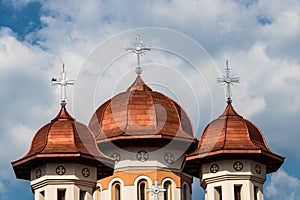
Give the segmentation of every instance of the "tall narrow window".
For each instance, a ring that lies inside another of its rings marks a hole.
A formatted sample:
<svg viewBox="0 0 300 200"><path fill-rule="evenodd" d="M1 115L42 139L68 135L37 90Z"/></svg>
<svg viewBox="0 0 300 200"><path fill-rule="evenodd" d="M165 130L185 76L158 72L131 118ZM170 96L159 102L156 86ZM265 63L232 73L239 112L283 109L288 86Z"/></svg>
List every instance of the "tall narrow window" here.
<svg viewBox="0 0 300 200"><path fill-rule="evenodd" d="M57 192L57 200L65 200L66 189L58 189Z"/></svg>
<svg viewBox="0 0 300 200"><path fill-rule="evenodd" d="M258 200L259 198L258 199L259 191L259 187L255 186L254 187L254 200Z"/></svg>
<svg viewBox="0 0 300 200"><path fill-rule="evenodd" d="M164 193L164 200L172 200L172 185L170 181L166 181L163 186L166 191Z"/></svg>
<svg viewBox="0 0 300 200"><path fill-rule="evenodd" d="M187 185L185 184L184 183L183 190L183 198L181 199L186 200L188 200L189 196L189 190Z"/></svg>
<svg viewBox="0 0 300 200"><path fill-rule="evenodd" d="M97 187L96 194L96 200L101 200L101 194L102 196L101 192L101 189L98 185Z"/></svg>
<svg viewBox="0 0 300 200"><path fill-rule="evenodd" d="M119 182L114 182L112 186L112 200L121 200L121 186Z"/></svg>
<svg viewBox="0 0 300 200"><path fill-rule="evenodd" d="M85 200L86 192L87 191L80 191L80 200Z"/></svg>
<svg viewBox="0 0 300 200"><path fill-rule="evenodd" d="M234 185L234 200L241 200L241 187L243 186L239 185Z"/></svg>
<svg viewBox="0 0 300 200"><path fill-rule="evenodd" d="M39 200L44 200L45 196L44 190L43 192L42 190L39 194Z"/></svg>
<svg viewBox="0 0 300 200"><path fill-rule="evenodd" d="M148 199L146 197L147 181L145 180L140 180L138 184L138 189L137 193L138 197L138 200L144 200Z"/></svg>
<svg viewBox="0 0 300 200"><path fill-rule="evenodd" d="M214 190L214 192L215 200L222 200L222 189L220 185L219 187L215 187Z"/></svg>

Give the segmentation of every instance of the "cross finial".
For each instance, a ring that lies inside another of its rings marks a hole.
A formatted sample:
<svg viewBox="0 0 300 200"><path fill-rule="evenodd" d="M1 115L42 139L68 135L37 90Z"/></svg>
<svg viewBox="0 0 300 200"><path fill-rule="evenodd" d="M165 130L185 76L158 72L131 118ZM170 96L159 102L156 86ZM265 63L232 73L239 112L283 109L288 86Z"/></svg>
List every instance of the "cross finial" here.
<svg viewBox="0 0 300 200"><path fill-rule="evenodd" d="M63 63L62 69L63 67L61 74L61 78L57 79L56 78L52 78L52 83L53 85L57 85L61 86L61 105L63 108L67 104L66 101L66 89L68 85L74 85L75 80L68 80L67 75L67 73L65 71L65 66Z"/></svg>
<svg viewBox="0 0 300 200"><path fill-rule="evenodd" d="M156 180L153 186L149 189L147 191L152 193L154 194L154 198L155 200L159 200L159 193L164 192L167 190L163 188L164 187L159 186L157 180Z"/></svg>
<svg viewBox="0 0 300 200"><path fill-rule="evenodd" d="M143 44L141 38L140 40L140 35L137 35L135 41L131 42L130 46L126 47L125 50L135 53L137 56L137 66L135 72L138 74L136 75L140 75L142 72L143 71L140 65L140 56L146 54L146 51L150 51L151 49L150 47L146 46Z"/></svg>
<svg viewBox="0 0 300 200"><path fill-rule="evenodd" d="M223 83L227 84L227 102L229 105L232 101L231 96L232 96L231 92L231 88L230 86L234 84L232 83L239 83L239 77L232 77L230 74L230 69L228 65L228 60L226 60L225 76L224 74L223 77L219 78L217 78L217 82L219 83Z"/></svg>

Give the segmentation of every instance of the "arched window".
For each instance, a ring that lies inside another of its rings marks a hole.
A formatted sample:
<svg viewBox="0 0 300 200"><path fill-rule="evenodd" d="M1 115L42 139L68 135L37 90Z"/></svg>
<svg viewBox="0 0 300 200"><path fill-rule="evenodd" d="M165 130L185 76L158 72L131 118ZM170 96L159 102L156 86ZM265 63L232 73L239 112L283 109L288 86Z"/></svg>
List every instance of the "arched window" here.
<svg viewBox="0 0 300 200"><path fill-rule="evenodd" d="M139 181L138 184L138 189L137 193L138 197L138 200L147 200L146 189L147 191L147 181L143 179Z"/></svg>
<svg viewBox="0 0 300 200"><path fill-rule="evenodd" d="M96 199L94 200L102 200L101 195L102 197L102 188L100 184L98 185L97 183L97 187L95 188L97 188L96 193Z"/></svg>
<svg viewBox="0 0 300 200"><path fill-rule="evenodd" d="M121 200L121 184L118 182L114 182L112 185L112 200Z"/></svg>
<svg viewBox="0 0 300 200"><path fill-rule="evenodd" d="M170 181L166 181L163 186L166 191L164 193L164 200L172 200L172 183Z"/></svg>

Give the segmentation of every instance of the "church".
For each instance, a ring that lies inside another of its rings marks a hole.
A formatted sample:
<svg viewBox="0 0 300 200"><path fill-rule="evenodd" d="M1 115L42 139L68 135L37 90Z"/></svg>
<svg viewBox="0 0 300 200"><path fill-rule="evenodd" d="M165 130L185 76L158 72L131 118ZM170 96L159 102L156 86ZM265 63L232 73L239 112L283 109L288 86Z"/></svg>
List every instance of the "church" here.
<svg viewBox="0 0 300 200"><path fill-rule="evenodd" d="M230 86L240 80L236 77L232 77L227 63L224 77L218 78L218 82L225 83L227 87L227 106L217 119L213 120L207 125L199 139L195 137L194 130L188 114L181 105L167 96L157 91L152 90L142 77L142 68L140 64L140 56L151 49L145 46L138 37L126 50L136 54L137 58L136 77L126 91L119 93L100 105L91 116L89 123L86 125L77 121L68 113L66 103L66 87L73 84L74 80L69 80L63 67L61 78L52 80L52 84L61 86L61 101L60 109L56 117L39 129L32 140L29 152L18 160L11 162L16 178L30 181L35 200L191 200L193 178L200 178L200 185L196 187L204 190L205 200L264 200L263 185L266 180L266 174L276 172L284 162L284 157L276 154L268 146L261 131L255 124L241 116L233 107Z"/></svg>

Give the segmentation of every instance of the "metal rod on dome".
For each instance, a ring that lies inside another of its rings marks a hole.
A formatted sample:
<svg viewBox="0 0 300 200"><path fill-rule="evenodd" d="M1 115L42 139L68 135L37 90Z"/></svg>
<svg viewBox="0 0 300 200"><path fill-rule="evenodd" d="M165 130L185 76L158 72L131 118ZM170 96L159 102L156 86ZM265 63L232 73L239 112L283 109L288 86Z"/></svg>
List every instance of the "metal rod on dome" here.
<svg viewBox="0 0 300 200"><path fill-rule="evenodd" d="M143 71L140 65L140 56L146 54L146 51L150 51L152 49L148 46L145 46L142 42L141 38L140 40L140 35L137 35L135 41L131 42L130 46L126 47L125 50L132 52L137 55L137 66L135 72L138 74L136 75L140 75L142 72Z"/></svg>
<svg viewBox="0 0 300 200"><path fill-rule="evenodd" d="M227 95L226 93L227 98L227 102L229 105L232 101L231 85L233 85L233 83L239 83L239 77L232 77L230 73L230 69L228 65L228 60L226 60L225 76L224 74L223 77L218 77L217 80L218 83L225 83L226 85L226 89Z"/></svg>
<svg viewBox="0 0 300 200"><path fill-rule="evenodd" d="M168 191L164 188L158 185L158 183L156 179L155 182L153 186L149 189L147 189L147 191L153 193L154 197L155 200L159 200L159 195L161 192L165 192Z"/></svg>
<svg viewBox="0 0 300 200"><path fill-rule="evenodd" d="M61 105L63 108L67 104L66 101L66 89L68 86L69 85L74 85L75 80L68 80L67 75L67 73L65 71L65 66L64 63L62 67L63 69L61 73L61 78L57 79L56 78L52 78L52 85L57 85L61 87Z"/></svg>

